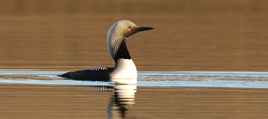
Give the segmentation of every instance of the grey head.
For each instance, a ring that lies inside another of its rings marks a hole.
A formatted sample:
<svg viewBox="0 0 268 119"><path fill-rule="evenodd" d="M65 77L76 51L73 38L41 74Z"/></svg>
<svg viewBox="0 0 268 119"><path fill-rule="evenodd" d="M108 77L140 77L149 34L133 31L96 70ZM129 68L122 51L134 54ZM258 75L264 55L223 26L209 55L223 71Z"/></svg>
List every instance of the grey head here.
<svg viewBox="0 0 268 119"><path fill-rule="evenodd" d="M113 24L108 31L107 38L107 42L108 50L112 58L115 60L117 59L117 53L119 49L124 50L123 52L122 50L121 56L124 55L126 56L124 57L129 57L130 59L130 55L129 54L125 43L128 38L129 37L134 34L141 31L150 30L154 28L150 27L139 26L129 20L120 20Z"/></svg>

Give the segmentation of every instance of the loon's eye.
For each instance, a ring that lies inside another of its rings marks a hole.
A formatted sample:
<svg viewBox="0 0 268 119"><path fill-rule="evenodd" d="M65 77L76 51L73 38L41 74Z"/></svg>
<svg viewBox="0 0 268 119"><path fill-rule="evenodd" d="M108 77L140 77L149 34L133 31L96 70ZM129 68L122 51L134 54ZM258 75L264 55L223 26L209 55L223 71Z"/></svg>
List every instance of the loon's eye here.
<svg viewBox="0 0 268 119"><path fill-rule="evenodd" d="M132 30L132 26L130 26L129 25L128 30Z"/></svg>

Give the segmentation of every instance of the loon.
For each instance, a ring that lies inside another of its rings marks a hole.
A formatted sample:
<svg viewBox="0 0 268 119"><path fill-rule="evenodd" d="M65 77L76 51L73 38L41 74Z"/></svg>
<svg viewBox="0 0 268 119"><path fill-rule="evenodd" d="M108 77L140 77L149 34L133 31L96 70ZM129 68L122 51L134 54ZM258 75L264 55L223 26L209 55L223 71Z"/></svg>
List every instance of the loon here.
<svg viewBox="0 0 268 119"><path fill-rule="evenodd" d="M108 50L111 56L115 62L115 66L113 67L102 66L89 68L81 70L70 72L65 73L57 76L59 76L65 78L74 80L93 81L111 81L111 79L119 79L117 78L124 79L136 79L137 77L137 70L135 65L131 57L126 44L127 39L132 35L138 32L143 31L150 30L154 28L150 27L139 26L129 20L120 20L115 23L109 28L107 36L107 44Z"/></svg>

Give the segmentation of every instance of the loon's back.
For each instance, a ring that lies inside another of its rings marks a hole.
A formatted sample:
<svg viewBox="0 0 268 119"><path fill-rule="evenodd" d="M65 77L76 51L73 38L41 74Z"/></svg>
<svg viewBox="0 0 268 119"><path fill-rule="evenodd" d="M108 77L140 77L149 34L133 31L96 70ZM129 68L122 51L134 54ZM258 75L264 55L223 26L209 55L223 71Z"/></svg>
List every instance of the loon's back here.
<svg viewBox="0 0 268 119"><path fill-rule="evenodd" d="M93 81L110 81L110 74L113 70L115 68L111 67L107 67L101 66L99 67L94 67L82 70L75 71L71 72L63 73L65 74L59 75L59 76L70 79L76 80L80 80L84 81L88 80Z"/></svg>

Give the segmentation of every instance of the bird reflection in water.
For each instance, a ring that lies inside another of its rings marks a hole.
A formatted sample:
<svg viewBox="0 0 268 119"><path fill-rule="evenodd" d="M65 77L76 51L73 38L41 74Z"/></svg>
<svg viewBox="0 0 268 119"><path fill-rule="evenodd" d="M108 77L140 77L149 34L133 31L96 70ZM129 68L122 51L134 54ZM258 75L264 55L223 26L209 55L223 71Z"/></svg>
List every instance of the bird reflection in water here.
<svg viewBox="0 0 268 119"><path fill-rule="evenodd" d="M129 108L133 105L135 104L135 94L137 90L136 91L137 87L136 84L125 84L115 83L114 86L114 94L110 99L108 103L107 110L107 119L124 119L126 117L126 113Z"/></svg>
<svg viewBox="0 0 268 119"><path fill-rule="evenodd" d="M98 91L101 91L106 89L113 89L113 94L109 99L106 110L106 118L109 119L122 119L126 118L126 113L129 109L131 106L135 104L135 94L137 91L137 84L136 86L137 80L135 79L116 79L116 82L114 79L113 82L108 86L98 86ZM108 90L110 91L112 90Z"/></svg>

